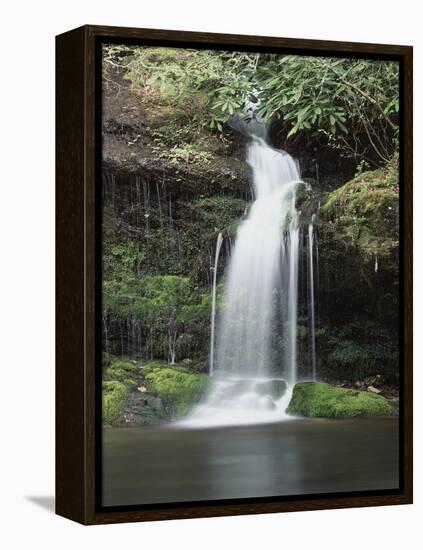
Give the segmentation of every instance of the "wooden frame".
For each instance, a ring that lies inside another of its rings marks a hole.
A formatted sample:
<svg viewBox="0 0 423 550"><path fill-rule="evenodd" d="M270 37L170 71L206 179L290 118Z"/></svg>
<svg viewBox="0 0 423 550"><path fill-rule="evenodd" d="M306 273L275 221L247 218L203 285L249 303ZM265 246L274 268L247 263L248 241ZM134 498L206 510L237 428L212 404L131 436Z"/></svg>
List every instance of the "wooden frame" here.
<svg viewBox="0 0 423 550"><path fill-rule="evenodd" d="M57 257L56 418L56 513L84 524L93 524L215 516L402 504L412 503L412 151L412 48L408 46L384 45L278 38L93 26L84 26L58 36L56 40L56 63L57 77L56 100L57 132L56 172L57 212ZM99 479L96 464L98 428L96 424L96 401L98 397L98 379L95 366L98 343L96 336L95 311L96 302L95 279L99 266L97 250L96 211L96 166L98 158L99 135L96 131L96 44L105 39L141 40L162 45L201 45L276 49L282 52L307 53L332 52L358 55L391 56L400 60L402 73L402 146L401 163L402 193L402 256L401 261L403 289L403 364L400 435L402 439L401 467L403 478L402 489L394 494L324 497L303 497L289 500L285 498L217 504L212 502L196 506L182 504L144 507L137 510L101 511L97 505Z"/></svg>

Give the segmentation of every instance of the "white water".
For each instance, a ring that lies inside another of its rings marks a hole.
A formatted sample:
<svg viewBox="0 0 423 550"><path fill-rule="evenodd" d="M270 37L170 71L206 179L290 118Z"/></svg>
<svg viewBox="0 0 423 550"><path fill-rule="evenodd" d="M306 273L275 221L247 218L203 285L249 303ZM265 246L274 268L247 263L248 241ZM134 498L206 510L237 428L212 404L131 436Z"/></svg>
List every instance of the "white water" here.
<svg viewBox="0 0 423 550"><path fill-rule="evenodd" d="M216 376L211 390L205 403L196 406L189 417L176 423L179 426L190 428L198 428L224 426L247 425L285 421L293 418L285 413L292 396L293 386L288 386L286 391L279 399L274 400L268 395L263 395L257 392L255 386L269 380L265 378L257 378L251 379L222 377Z"/></svg>
<svg viewBox="0 0 423 550"><path fill-rule="evenodd" d="M212 301L211 329L210 348L210 359L209 372L210 376L213 376L214 370L214 362L215 340L215 324L216 302L216 296L217 274L218 263L220 251L222 244L223 240L222 233L219 233L217 238L215 256L213 276Z"/></svg>
<svg viewBox="0 0 423 550"><path fill-rule="evenodd" d="M271 327L279 304L278 292L287 297L288 317L286 337L289 361L279 369L292 383L296 378L295 340L298 269L298 237L297 214L295 207L296 190L300 179L297 166L291 156L270 147L261 139L255 138L249 148L248 161L252 168L255 197L247 218L239 226L234 249L228 269L224 299L224 309L218 323L217 354L217 363L220 373L238 377L265 376L270 374L270 341Z"/></svg>
<svg viewBox="0 0 423 550"><path fill-rule="evenodd" d="M313 223L315 215L313 214L311 222L308 227L308 243L309 249L308 253L309 261L309 313L310 335L310 354L311 360L312 380L316 381L316 362L315 339L315 308L314 285L314 256L313 252L314 248L314 232Z"/></svg>
<svg viewBox="0 0 423 550"><path fill-rule="evenodd" d="M216 360L211 361L210 372L217 371L206 400L193 410L189 418L182 423L188 426L231 425L278 421L286 417L285 412L293 386L297 378L297 320L299 239L298 216L295 206L297 186L301 183L297 164L289 155L268 146L263 139L254 137L249 147L248 162L252 168L255 199L246 218L239 226L226 277L223 313L218 317ZM268 395L262 395L254 391L258 380L283 379L288 382L288 390L280 399L274 400ZM283 357L275 364L271 335L277 319L282 319L284 348Z"/></svg>

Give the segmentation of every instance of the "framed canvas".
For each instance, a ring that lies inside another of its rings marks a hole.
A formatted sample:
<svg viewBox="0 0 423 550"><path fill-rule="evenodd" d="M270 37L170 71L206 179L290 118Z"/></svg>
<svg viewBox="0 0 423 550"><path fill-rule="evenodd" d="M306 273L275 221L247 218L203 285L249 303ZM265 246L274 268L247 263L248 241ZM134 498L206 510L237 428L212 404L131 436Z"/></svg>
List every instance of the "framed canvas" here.
<svg viewBox="0 0 423 550"><path fill-rule="evenodd" d="M57 36L57 51L57 212L56 513L84 524L91 524L412 503L412 47L108 27L85 26Z"/></svg>

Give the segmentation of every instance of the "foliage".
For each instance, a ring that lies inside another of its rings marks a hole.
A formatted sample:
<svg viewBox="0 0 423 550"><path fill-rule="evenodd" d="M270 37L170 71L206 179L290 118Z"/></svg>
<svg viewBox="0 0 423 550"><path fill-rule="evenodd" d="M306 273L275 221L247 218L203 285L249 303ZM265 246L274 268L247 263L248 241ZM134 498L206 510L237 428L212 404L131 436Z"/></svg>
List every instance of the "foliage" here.
<svg viewBox="0 0 423 550"><path fill-rule="evenodd" d="M107 246L108 242L104 244L103 255L103 310L106 314L110 311L121 312L125 311L128 300L137 292L139 279L138 274L145 258L145 252L138 241L128 240L125 242L111 243Z"/></svg>
<svg viewBox="0 0 423 550"><path fill-rule="evenodd" d="M363 158L373 162L373 158L386 163L394 153L398 137L398 118L399 106L398 63L357 59L344 59L298 56L277 56L271 61L259 67L262 77L262 91L259 96L261 103L257 113L269 120L275 117L283 120L289 126L288 137L305 130L316 136L320 134L326 137L329 144L346 155Z"/></svg>
<svg viewBox="0 0 423 550"><path fill-rule="evenodd" d="M132 323L137 322L145 335L154 333L154 340L150 344L150 352L159 357L166 357L170 363L174 363L178 356L182 358L188 354L198 352L202 341L207 338L208 326L211 308L209 293L203 294L196 289L189 278L173 275L138 275L132 270L116 263L116 270L109 273L103 285L103 310L106 322L110 323L114 319L122 321L127 319Z"/></svg>
<svg viewBox="0 0 423 550"><path fill-rule="evenodd" d="M288 414L310 417L327 417L332 418L367 416L388 416L397 414L397 407L391 402L381 396L375 395L368 392L335 387L324 383L318 383L309 382L305 383L300 383L295 385L290 403L287 410Z"/></svg>
<svg viewBox="0 0 423 550"><path fill-rule="evenodd" d="M117 381L122 383L129 388L136 385L131 377L139 371L139 370L134 364L129 361L117 360L112 362L111 366L105 371L105 375L112 378Z"/></svg>
<svg viewBox="0 0 423 550"><path fill-rule="evenodd" d="M251 69L248 76L244 67L249 66L253 69L256 57L245 54L239 54L228 52L218 52L203 50L187 50L168 48L140 48L135 50L133 58L128 66L127 76L135 86L143 89L153 87L159 89L162 97L166 97L172 102L177 101L191 116L192 121L199 126L222 131L223 125L233 114L241 109L251 86Z"/></svg>
<svg viewBox="0 0 423 550"><path fill-rule="evenodd" d="M129 49L130 61L123 64L125 77L131 80L133 87L147 94L157 90L162 98L185 112L190 124L223 133L225 124L235 115L264 118L267 122L276 122L287 138L292 139L301 131L339 150L341 154L374 163L387 162L397 148L399 112L398 62L357 59L330 58L236 52L142 47ZM112 63L112 53L105 58L105 63ZM245 115L245 106L250 105L250 111Z"/></svg>
<svg viewBox="0 0 423 550"><path fill-rule="evenodd" d="M205 166L209 166L214 157L206 151L202 150L198 144L183 143L180 145L175 145L171 148L167 149L162 149L159 147L152 147L153 150L159 150L158 158L164 158L168 160L173 164L184 163L188 164L193 163Z"/></svg>
<svg viewBox="0 0 423 550"><path fill-rule="evenodd" d="M206 375L190 373L188 370L182 367L163 367L156 363L146 365L143 369L147 386L149 391L160 396L171 415L177 417L185 415L189 412L190 408L202 398L206 391L209 383L209 379Z"/></svg>
<svg viewBox="0 0 423 550"><path fill-rule="evenodd" d="M123 417L123 411L127 403L129 393L135 388L137 384L134 380L134 376L139 373L139 369L130 360L119 360L107 354L107 360L106 364L103 363L103 397L103 422L113 426L121 424Z"/></svg>
<svg viewBox="0 0 423 550"><path fill-rule="evenodd" d="M208 167L215 159L215 154L220 146L214 141L213 136L203 133L198 132L192 124L188 123L182 125L172 122L170 122L158 129L150 130L152 141L151 149L157 154L158 158L169 160L173 164L183 163L188 164L197 164L203 167Z"/></svg>
<svg viewBox="0 0 423 550"><path fill-rule="evenodd" d="M372 320L363 316L364 310L361 317L346 317L342 324L338 323L336 327L321 323L317 337L319 342L319 353L321 357L321 363L320 372L333 379L347 379L353 381L362 380L364 377L383 373L386 378L395 383L398 373L398 336L394 327L384 326L379 320Z"/></svg>

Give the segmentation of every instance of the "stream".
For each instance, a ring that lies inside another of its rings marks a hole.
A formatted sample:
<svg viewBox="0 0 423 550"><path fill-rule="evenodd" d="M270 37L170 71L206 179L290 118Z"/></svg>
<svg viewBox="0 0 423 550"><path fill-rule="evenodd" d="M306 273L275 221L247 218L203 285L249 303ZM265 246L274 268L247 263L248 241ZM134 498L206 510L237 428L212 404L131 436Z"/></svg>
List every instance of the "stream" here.
<svg viewBox="0 0 423 550"><path fill-rule="evenodd" d="M287 421L263 425L189 429L179 425L133 428L111 428L103 431L103 506L183 502L258 497L284 496L399 488L398 418L379 418L338 419L339 420L298 418Z"/></svg>

